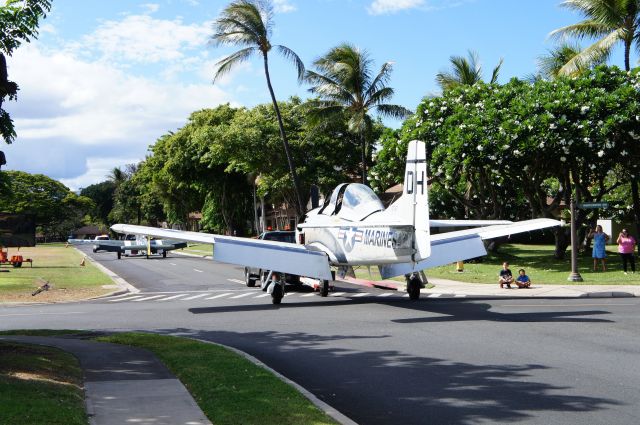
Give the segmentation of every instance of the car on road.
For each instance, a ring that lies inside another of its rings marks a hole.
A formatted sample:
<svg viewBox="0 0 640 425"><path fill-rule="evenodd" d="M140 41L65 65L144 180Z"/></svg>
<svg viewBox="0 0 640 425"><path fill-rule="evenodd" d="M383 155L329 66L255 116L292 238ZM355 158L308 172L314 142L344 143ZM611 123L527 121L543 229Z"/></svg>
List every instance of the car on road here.
<svg viewBox="0 0 640 425"><path fill-rule="evenodd" d="M295 231L268 231L259 235L258 239L291 243L295 243ZM265 280L270 270L249 267L245 267L244 273L246 286L250 287L254 287L257 281L261 281ZM295 275L285 274L285 282L291 284L297 285L301 284L300 277Z"/></svg>
<svg viewBox="0 0 640 425"><path fill-rule="evenodd" d="M95 241L107 240L110 240L110 237L107 235L99 235L94 238ZM97 244L94 244L93 247L93 252L95 253L99 251L97 250L101 250Z"/></svg>

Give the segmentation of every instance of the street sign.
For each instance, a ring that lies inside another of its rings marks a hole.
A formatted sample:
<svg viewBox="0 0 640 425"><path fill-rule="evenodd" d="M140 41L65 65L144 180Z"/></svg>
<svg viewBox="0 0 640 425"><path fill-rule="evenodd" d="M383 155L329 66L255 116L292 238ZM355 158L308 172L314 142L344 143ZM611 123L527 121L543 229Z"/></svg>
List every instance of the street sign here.
<svg viewBox="0 0 640 425"><path fill-rule="evenodd" d="M605 209L609 207L609 203L607 202L586 202L578 204L578 208L585 209Z"/></svg>

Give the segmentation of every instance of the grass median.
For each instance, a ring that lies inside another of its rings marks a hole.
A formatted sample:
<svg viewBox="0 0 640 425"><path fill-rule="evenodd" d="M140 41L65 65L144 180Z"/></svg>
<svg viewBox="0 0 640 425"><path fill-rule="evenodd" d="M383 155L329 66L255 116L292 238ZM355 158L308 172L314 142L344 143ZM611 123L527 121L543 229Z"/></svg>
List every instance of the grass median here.
<svg viewBox="0 0 640 425"><path fill-rule="evenodd" d="M1 266L0 281L0 302L48 302L84 299L105 294L113 290L113 283L110 278L93 265L90 261L86 260L84 266L80 265L85 255L72 247L67 247L63 244L43 244L32 248L10 249L9 255L20 255L33 260L33 266L24 262L21 268L15 268L5 264ZM42 292L35 296L30 295L48 281L51 290Z"/></svg>
<svg viewBox="0 0 640 425"><path fill-rule="evenodd" d="M42 346L0 341L0 407L0 423L5 424L38 425L44 424L57 425L88 424L84 406L82 384L82 372L75 357L58 349Z"/></svg>

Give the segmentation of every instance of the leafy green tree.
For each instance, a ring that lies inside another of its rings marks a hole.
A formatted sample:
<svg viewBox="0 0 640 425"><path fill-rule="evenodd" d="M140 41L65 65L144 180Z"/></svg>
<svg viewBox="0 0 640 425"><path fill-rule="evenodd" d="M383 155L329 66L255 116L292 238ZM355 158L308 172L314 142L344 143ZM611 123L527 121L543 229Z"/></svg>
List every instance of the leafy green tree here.
<svg viewBox="0 0 640 425"><path fill-rule="evenodd" d="M114 194L116 187L115 183L112 181L106 181L88 186L80 191L80 195L88 198L92 200L96 207L92 214L94 218L104 225L109 224L108 216L113 208L114 202Z"/></svg>
<svg viewBox="0 0 640 425"><path fill-rule="evenodd" d="M285 58L289 60L296 66L299 81L303 80L305 69L303 63L294 51L283 45L272 45L270 39L273 26L273 11L270 1L246 0L235 0L226 7L214 24L215 32L211 39L215 45L225 45L242 46L243 48L218 62L218 68L214 77L214 82L239 64L247 60L256 53L262 56L266 81L278 122L280 135L286 156L296 196L296 208L300 217L305 212L297 174L282 120L270 78L268 62L268 54L274 47Z"/></svg>
<svg viewBox="0 0 640 425"><path fill-rule="evenodd" d="M386 103L394 95L394 90L388 86L392 70L392 62L385 62L374 77L372 70L373 62L367 51L345 43L333 48L313 63L317 71L308 71L305 78L312 86L310 91L320 97L315 102L309 118L316 122L333 119L337 116L348 116L348 129L359 137L361 150L362 182L367 184L367 166L370 154L368 149L373 126L373 121L369 113L374 110L382 116L397 118L404 118L412 112L402 106Z"/></svg>
<svg viewBox="0 0 640 425"><path fill-rule="evenodd" d="M51 0L6 0L4 6L0 6L0 44L0 135L8 145L12 143L16 136L13 122L9 114L1 107L5 100L16 100L18 88L16 83L8 79L6 57L11 56L14 50L23 43L37 37L39 20L45 17L51 6Z"/></svg>
<svg viewBox="0 0 640 425"><path fill-rule="evenodd" d="M540 56L537 61L539 72L541 77L550 80L557 78L562 75L561 70L567 63L573 60L581 53L582 49L577 44L563 43L548 51L545 55ZM573 72L568 76L577 76L589 70L594 65L598 65L603 64L603 59L591 64L583 64L578 61Z"/></svg>
<svg viewBox="0 0 640 425"><path fill-rule="evenodd" d="M467 58L460 56L450 56L451 70L439 72L436 76L436 81L443 91L462 85L466 85L471 86L479 82L483 82L483 74L482 69L477 52L469 50ZM499 62L492 71L492 76L488 84L493 84L497 82L499 72L503 62L501 58Z"/></svg>
<svg viewBox="0 0 640 425"><path fill-rule="evenodd" d="M11 189L10 196L0 198L0 211L12 213L31 213L35 215L36 225L47 237L64 238L68 235L70 231L82 224L84 216L90 212L96 206L88 197L78 196L61 183L41 174L31 174L19 171L7 171L3 173L8 179Z"/></svg>

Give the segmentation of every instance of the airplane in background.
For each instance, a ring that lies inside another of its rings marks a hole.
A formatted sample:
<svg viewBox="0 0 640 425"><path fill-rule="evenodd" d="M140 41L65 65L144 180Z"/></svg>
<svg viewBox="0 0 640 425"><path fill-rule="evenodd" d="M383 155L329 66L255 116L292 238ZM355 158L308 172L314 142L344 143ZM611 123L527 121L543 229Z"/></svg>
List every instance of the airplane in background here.
<svg viewBox="0 0 640 425"><path fill-rule="evenodd" d="M93 252L102 251L117 252L117 258L121 259L122 254L126 255L127 251L135 255L139 251L145 251L147 259L152 254L156 254L161 253L163 258L166 258L167 252L176 249L186 248L187 244L185 241L172 239L153 239L152 237L144 235L136 235L133 234L125 236L125 240L111 240L100 236L95 239L68 239L68 243L74 245L93 245Z"/></svg>
<svg viewBox="0 0 640 425"><path fill-rule="evenodd" d="M413 300L419 299L422 284L419 272L429 268L486 255L484 240L535 230L559 226L561 222L550 219L536 219L517 222L482 220L430 220L427 185L426 153L424 141L409 142L403 194L386 209L370 187L357 183L345 183L338 185L323 205L308 211L305 221L297 226L297 244L270 241L123 224L115 224L110 228L115 232L181 240L215 245L213 260L239 265L271 270L263 283L267 283L274 304L280 304L285 292L284 273L316 279L322 282L320 292L323 297L328 295L329 281L335 279L330 267L336 267L341 274L350 266L378 266L382 277L406 276L408 297ZM430 227L456 227L481 226L473 228L431 235Z"/></svg>

